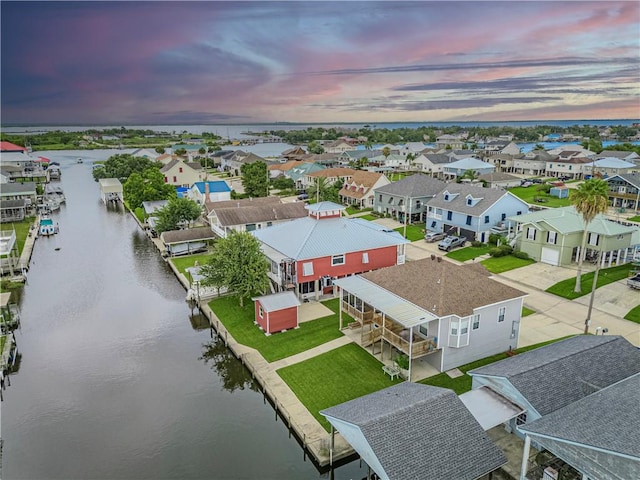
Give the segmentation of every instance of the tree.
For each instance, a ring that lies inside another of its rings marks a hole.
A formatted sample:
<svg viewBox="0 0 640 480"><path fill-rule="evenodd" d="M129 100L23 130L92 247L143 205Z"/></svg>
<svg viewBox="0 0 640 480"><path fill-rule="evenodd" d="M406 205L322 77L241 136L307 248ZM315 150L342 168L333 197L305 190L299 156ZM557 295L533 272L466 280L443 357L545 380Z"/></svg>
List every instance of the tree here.
<svg viewBox="0 0 640 480"><path fill-rule="evenodd" d="M145 157L135 157L130 154L117 154L112 156L101 166L93 169L93 176L95 181L101 178L118 178L122 183L126 182L130 175L135 172L141 173L150 168L154 168L159 171L161 164Z"/></svg>
<svg viewBox="0 0 640 480"><path fill-rule="evenodd" d="M307 149L309 153L316 154L320 154L324 153L324 149L322 145L320 145L316 140L312 140L308 145Z"/></svg>
<svg viewBox="0 0 640 480"><path fill-rule="evenodd" d="M203 147L201 147L198 151L199 155L205 155L207 152L207 150Z"/></svg>
<svg viewBox="0 0 640 480"><path fill-rule="evenodd" d="M608 183L601 179L593 178L584 182L576 189L571 191L570 201L578 213L581 214L584 222L584 229L580 253L578 257L578 263L575 292L581 292L581 276L583 260L585 255L589 224L597 215L606 212L609 204L608 195Z"/></svg>
<svg viewBox="0 0 640 480"><path fill-rule="evenodd" d="M384 156L386 160L391 153L391 151L390 147L386 146L382 148L382 153Z"/></svg>
<svg viewBox="0 0 640 480"><path fill-rule="evenodd" d="M173 152L175 153L174 154L179 156L183 156L187 154L187 150L184 148L179 148Z"/></svg>
<svg viewBox="0 0 640 480"><path fill-rule="evenodd" d="M256 294L262 294L269 288L269 279L267 275L269 268L269 263L260 249L260 243L254 236L247 232L233 232L228 237L218 240L213 254L207 263L201 267L200 272L204 277L201 284L205 286L226 287L228 291L239 299L240 306L244 306L244 299Z"/></svg>
<svg viewBox="0 0 640 480"><path fill-rule="evenodd" d="M175 188L171 185L164 183L164 177L157 167L151 167L140 173L135 172L131 174L123 186L124 199L128 202L129 208L134 209L140 207L144 201L164 200L176 196Z"/></svg>
<svg viewBox="0 0 640 480"><path fill-rule="evenodd" d="M339 192L342 187L342 181L338 180L332 184L328 184L326 177L316 177L314 180L314 184L308 192L310 198L315 198L319 201L328 201L338 203L339 201Z"/></svg>
<svg viewBox="0 0 640 480"><path fill-rule="evenodd" d="M245 194L251 197L264 197L268 196L269 180L267 165L265 162L257 161L256 162L243 164L241 168L242 179L241 179Z"/></svg>
<svg viewBox="0 0 640 480"><path fill-rule="evenodd" d="M587 149L596 153L601 153L603 150L602 142L598 139L594 138L588 138L588 139L581 142L581 146Z"/></svg>
<svg viewBox="0 0 640 480"><path fill-rule="evenodd" d="M178 229L181 224L189 224L199 218L202 212L200 206L192 200L187 198L180 198L176 197L170 199L166 206L156 212L157 221L155 230L159 233Z"/></svg>
<svg viewBox="0 0 640 480"><path fill-rule="evenodd" d="M165 153L165 148L161 146L159 146L155 148L156 153L163 154Z"/></svg>

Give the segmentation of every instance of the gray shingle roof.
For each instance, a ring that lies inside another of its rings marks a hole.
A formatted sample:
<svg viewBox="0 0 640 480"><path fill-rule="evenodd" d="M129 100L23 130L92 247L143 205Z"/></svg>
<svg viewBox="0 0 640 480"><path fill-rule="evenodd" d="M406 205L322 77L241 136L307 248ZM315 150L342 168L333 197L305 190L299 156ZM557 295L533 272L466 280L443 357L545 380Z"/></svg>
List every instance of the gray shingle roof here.
<svg viewBox="0 0 640 480"><path fill-rule="evenodd" d="M305 205L301 202L296 202L292 203L287 203L268 205L251 205L239 207L231 207L219 209L214 207L212 210L215 212L222 226L232 226L290 219L306 217L308 213L305 208Z"/></svg>
<svg viewBox="0 0 640 480"><path fill-rule="evenodd" d="M433 163L434 164L440 164L451 163L451 157L445 154L430 153L425 155L427 159Z"/></svg>
<svg viewBox="0 0 640 480"><path fill-rule="evenodd" d="M493 205L504 196L512 195L505 190L500 188L483 188L477 185L472 185L461 183L448 183L436 196L428 201L426 205L471 215L479 216ZM481 198L483 199L473 206L467 205L466 195L470 195L475 198ZM453 200L447 201L444 198L445 191L451 194L458 194ZM524 210L528 209L526 203L522 202Z"/></svg>
<svg viewBox="0 0 640 480"><path fill-rule="evenodd" d="M445 182L423 174L414 174L403 179L381 187L375 190L376 193L382 193L396 195L407 196L411 198L424 197L432 197L442 190L445 185Z"/></svg>
<svg viewBox="0 0 640 480"><path fill-rule="evenodd" d="M165 245L193 241L215 239L219 237L208 227L197 227L195 228L187 229L163 232L161 235L161 239Z"/></svg>
<svg viewBox="0 0 640 480"><path fill-rule="evenodd" d="M602 336L580 335L529 351L483 367L469 371L470 375L496 376L506 378L529 402L541 415L546 415L616 382L640 372L640 351L621 336Z"/></svg>
<svg viewBox="0 0 640 480"><path fill-rule="evenodd" d="M640 404L638 395L640 391L640 374L636 374L592 394L521 427L523 431L545 435L613 452L636 456L640 461Z"/></svg>
<svg viewBox="0 0 640 480"><path fill-rule="evenodd" d="M640 174L634 173L632 174L617 174L606 179L606 181L608 181L617 177L624 179L625 181L634 186L637 188L640 188Z"/></svg>
<svg viewBox="0 0 640 480"><path fill-rule="evenodd" d="M5 195L18 194L36 194L36 184L33 182L23 182L25 183L18 182L13 183L4 183L0 184L0 193Z"/></svg>
<svg viewBox="0 0 640 480"><path fill-rule="evenodd" d="M424 479L455 480L475 479L498 468L506 463L506 459L500 449L494 445L472 415L453 391L409 382L405 382L322 411L322 414L357 426L389 479Z"/></svg>

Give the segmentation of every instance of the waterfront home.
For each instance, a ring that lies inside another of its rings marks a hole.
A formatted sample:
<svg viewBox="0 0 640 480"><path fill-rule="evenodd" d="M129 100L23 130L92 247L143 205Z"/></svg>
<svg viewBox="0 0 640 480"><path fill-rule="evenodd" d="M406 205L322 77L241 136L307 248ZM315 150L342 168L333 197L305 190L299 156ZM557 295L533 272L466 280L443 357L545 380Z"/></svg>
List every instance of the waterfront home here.
<svg viewBox="0 0 640 480"><path fill-rule="evenodd" d="M298 162L298 165L295 165L291 168L285 171L284 170L284 175L294 181L295 187L298 190L303 190L306 188L305 183L306 176L312 173L320 171L326 167L315 163L309 162Z"/></svg>
<svg viewBox="0 0 640 480"><path fill-rule="evenodd" d="M608 150L604 150L595 156L596 159L607 158L616 158L637 164L640 164L640 155L633 151L624 151Z"/></svg>
<svg viewBox="0 0 640 480"><path fill-rule="evenodd" d="M300 146L295 146L281 152L280 157L286 161L293 160L297 160L299 156L308 154L304 148Z"/></svg>
<svg viewBox="0 0 640 480"><path fill-rule="evenodd" d="M171 256L186 255L206 251L208 243L219 237L207 227L196 227L194 228L161 232L160 239L165 248L166 255Z"/></svg>
<svg viewBox="0 0 640 480"><path fill-rule="evenodd" d="M586 164L585 167L591 175L597 174L606 177L613 175L630 173L640 171L640 167L632 162L613 157L605 157Z"/></svg>
<svg viewBox="0 0 640 480"><path fill-rule="evenodd" d="M0 201L4 202L8 200L24 200L26 208L30 208L35 207L37 200L36 182L16 182L14 183L4 183L0 184Z"/></svg>
<svg viewBox="0 0 640 480"><path fill-rule="evenodd" d="M266 335L291 329L298 328L298 309L301 304L295 293L291 291L285 291L283 292L251 298L254 302L256 324L264 331Z"/></svg>
<svg viewBox="0 0 640 480"><path fill-rule="evenodd" d="M618 208L628 208L636 211L640 210L640 173L634 173L632 174L618 174L605 179L609 187L608 196L612 206Z"/></svg>
<svg viewBox="0 0 640 480"><path fill-rule="evenodd" d="M593 169L586 165L592 162L592 159L586 157L576 156L560 156L554 160L548 160L545 165L545 176L566 179L581 179L588 175L593 174Z"/></svg>
<svg viewBox="0 0 640 480"><path fill-rule="evenodd" d="M0 141L0 152L4 154L5 153L13 152L22 153L27 153L27 148L7 141Z"/></svg>
<svg viewBox="0 0 640 480"><path fill-rule="evenodd" d="M510 223L509 230L509 237L518 250L525 252L534 260L558 266L566 266L577 261L582 242L585 225L582 215L572 206L559 208L547 209L507 218ZM603 215L598 215L588 224L588 235L585 256L594 261L600 253L603 266L610 266L615 259L617 264L626 263L632 261L635 244L634 233L637 237L640 227L623 225L610 220ZM510 227L515 223L515 228Z"/></svg>
<svg viewBox="0 0 640 480"><path fill-rule="evenodd" d="M221 167L223 171L228 171L237 176L240 175L242 165L254 163L260 161L269 164L269 162L264 158L250 152L248 153L241 150L234 150L220 157Z"/></svg>
<svg viewBox="0 0 640 480"><path fill-rule="evenodd" d="M197 181L190 186L186 196L200 205L204 205L207 202L227 201L231 199L231 187L223 180L218 180L216 181Z"/></svg>
<svg viewBox="0 0 640 480"><path fill-rule="evenodd" d="M469 240L476 240L486 243L489 239L492 229L503 226L508 216L527 214L529 210L528 204L508 191L498 188L483 188L478 184L450 183L432 199L427 202L426 229L430 231L449 233L455 233L465 237Z"/></svg>
<svg viewBox="0 0 640 480"><path fill-rule="evenodd" d="M462 149L466 143L466 138L460 135L452 135L446 134L437 137L436 142L436 148L441 149L454 150L458 149Z"/></svg>
<svg viewBox="0 0 640 480"><path fill-rule="evenodd" d="M339 140L332 141L323 145L324 151L328 153L342 153L346 151L351 151L356 150L357 146L353 144L342 139L337 139Z"/></svg>
<svg viewBox="0 0 640 480"><path fill-rule="evenodd" d="M305 207L309 214L305 217L297 219L252 232L261 244L261 249L270 262L269 277L276 291L294 290L300 298L318 298L322 295L333 295L333 283L334 279L405 262L405 244L409 243L399 233L372 222L356 218L346 218L341 215L346 207L330 202L320 202Z"/></svg>
<svg viewBox="0 0 640 480"><path fill-rule="evenodd" d="M417 154L413 161L413 168L425 173L430 173L432 176L437 177L441 176L444 166L452 161L450 156L443 153L423 153Z"/></svg>
<svg viewBox="0 0 640 480"><path fill-rule="evenodd" d="M157 152L153 149L147 148L138 148L131 152L131 156L137 157L146 158L153 161L157 161L161 154Z"/></svg>
<svg viewBox="0 0 640 480"><path fill-rule="evenodd" d="M259 230L265 228L295 219L306 217L308 213L303 202L295 202L283 203L279 197L263 197L261 198L250 198L226 201L206 202L207 218L212 231L222 238L226 238L231 232L238 232Z"/></svg>
<svg viewBox="0 0 640 480"><path fill-rule="evenodd" d="M379 173L359 170L347 181L339 192L340 200L344 204L356 206L360 208L372 208L374 204L374 193L376 189L392 182L383 174Z"/></svg>
<svg viewBox="0 0 640 480"><path fill-rule="evenodd" d="M115 178L100 178L99 181L101 196L101 198L106 205L110 201L120 202L124 202L123 191L123 187L119 179Z"/></svg>
<svg viewBox="0 0 640 480"><path fill-rule="evenodd" d="M14 275L19 271L19 260L20 252L18 247L17 238L14 225L12 225L10 230L7 228L0 230L0 275L9 274Z"/></svg>
<svg viewBox="0 0 640 480"><path fill-rule="evenodd" d="M474 480L484 478L508 462L503 453L488 437L483 429L452 390L408 382L404 382L324 410L320 412L330 423L332 440L337 430L381 480L399 479Z"/></svg>
<svg viewBox="0 0 640 480"><path fill-rule="evenodd" d="M558 159L557 155L552 155L544 150L533 150L527 153L522 158L513 158L513 173L535 176L541 176L545 173L547 162Z"/></svg>
<svg viewBox="0 0 640 480"><path fill-rule="evenodd" d="M426 203L444 188L445 184L444 182L435 178L421 174L414 174L392 183L385 185L374 190L374 211L385 215L391 215L398 221L404 223L405 219L405 212L408 216L408 223L420 222L424 222L427 208Z"/></svg>
<svg viewBox="0 0 640 480"><path fill-rule="evenodd" d="M27 199L18 199L16 200L3 200L0 203L0 223L17 222L21 222L26 217L27 205Z"/></svg>
<svg viewBox="0 0 640 480"><path fill-rule="evenodd" d="M434 255L432 257L335 280L341 300L341 309L355 319L360 330L360 345L371 348L374 355L377 349L381 360L393 360L395 350L410 357L407 379L412 380L413 362L419 360L441 372L517 347L523 301L526 293L489 278L488 273L480 264L458 265Z"/></svg>
<svg viewBox="0 0 640 480"><path fill-rule="evenodd" d="M160 172L164 175L164 183L176 186L188 187L192 185L196 182L204 180L206 173L202 168L201 164L197 162L190 162L188 163L183 160L178 158L172 160L161 168Z"/></svg>
<svg viewBox="0 0 640 480"><path fill-rule="evenodd" d="M443 165L442 175L446 178L451 179L455 179L465 174L466 172L471 171L476 176L495 171L495 165L473 158L469 157Z"/></svg>
<svg viewBox="0 0 640 480"><path fill-rule="evenodd" d="M549 450L591 478L610 478L623 479L632 478L622 472L638 468L637 432L639 427L637 411L637 391L640 368L640 351L621 336L579 335L557 342L469 371L472 381L471 397L477 390L486 390L521 408L524 413L504 423L507 430L521 437L525 435L524 462L529 460L529 446ZM635 446L635 459L622 454L621 443ZM612 425L601 430L599 417L609 420ZM482 404L476 401L476 408L482 409ZM601 443L606 438L606 446ZM608 475L615 471L618 475ZM565 464L561 461L556 467ZM592 476L598 470L598 475Z"/></svg>
<svg viewBox="0 0 640 480"><path fill-rule="evenodd" d="M503 172L496 172L492 173L483 174L477 177L477 180L481 182L486 182L486 186L490 188L509 188L519 186L521 185L521 178L511 174Z"/></svg>

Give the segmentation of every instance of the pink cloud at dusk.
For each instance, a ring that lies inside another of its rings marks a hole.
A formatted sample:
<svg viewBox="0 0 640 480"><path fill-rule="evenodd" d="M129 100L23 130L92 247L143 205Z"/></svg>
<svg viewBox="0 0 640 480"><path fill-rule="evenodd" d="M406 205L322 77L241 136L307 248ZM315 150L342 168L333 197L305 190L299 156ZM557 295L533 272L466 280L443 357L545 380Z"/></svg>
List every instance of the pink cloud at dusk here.
<svg viewBox="0 0 640 480"><path fill-rule="evenodd" d="M347 122L562 119L640 118L640 3L633 1L597 2L247 2L17 2L1 2L1 124L114 124L256 122Z"/></svg>

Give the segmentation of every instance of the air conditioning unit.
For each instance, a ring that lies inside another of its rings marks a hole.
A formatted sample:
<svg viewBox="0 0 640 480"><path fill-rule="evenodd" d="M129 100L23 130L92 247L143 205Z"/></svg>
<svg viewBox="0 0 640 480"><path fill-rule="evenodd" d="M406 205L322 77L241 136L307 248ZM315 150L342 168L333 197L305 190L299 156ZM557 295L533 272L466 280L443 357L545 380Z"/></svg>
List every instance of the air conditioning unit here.
<svg viewBox="0 0 640 480"><path fill-rule="evenodd" d="M549 466L544 469L543 474L542 480L558 480L559 475L557 470Z"/></svg>
<svg viewBox="0 0 640 480"><path fill-rule="evenodd" d="M323 276L321 279L322 288L323 287L329 287L333 285L333 281L332 277L328 276Z"/></svg>

